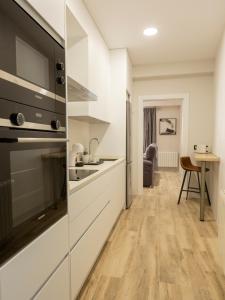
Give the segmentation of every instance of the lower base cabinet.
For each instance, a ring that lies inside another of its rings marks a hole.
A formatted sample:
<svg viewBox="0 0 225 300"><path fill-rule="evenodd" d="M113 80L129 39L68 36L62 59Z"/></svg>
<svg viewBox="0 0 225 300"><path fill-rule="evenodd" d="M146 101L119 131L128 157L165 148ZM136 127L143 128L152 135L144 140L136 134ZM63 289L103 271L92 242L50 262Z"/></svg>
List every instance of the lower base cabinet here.
<svg viewBox="0 0 225 300"><path fill-rule="evenodd" d="M92 212L96 211L96 215L94 220L85 230L82 226L83 232L79 229L79 238L77 231L73 225L76 220L76 217L70 225L70 236L73 237L74 233L78 241L76 244L71 250L70 254L71 268L71 300L75 300L79 293L93 266L97 259L109 235L112 228L125 204L125 164L121 163L108 171L108 173L101 176L104 183L102 187L102 193L96 198L92 197L95 204L100 203L104 203L104 207L99 211L93 209L91 204L81 212L77 219L81 222L82 218L86 218L90 206ZM71 201L79 201L79 197L85 201L87 193L85 186L83 190L79 190L79 194L75 192L72 196ZM88 195L93 195L94 192L89 191ZM69 211L69 214L73 215L73 211ZM101 177L96 181L97 185ZM93 190L95 190L93 183Z"/></svg>
<svg viewBox="0 0 225 300"><path fill-rule="evenodd" d="M224 253L225 245L225 192L221 190L219 195L219 199L218 220L218 233L219 249L221 256L222 267L225 274L225 251Z"/></svg>
<svg viewBox="0 0 225 300"><path fill-rule="evenodd" d="M69 300L70 298L69 291L69 258L67 257L61 264L47 282L40 291L33 299L34 300Z"/></svg>
<svg viewBox="0 0 225 300"><path fill-rule="evenodd" d="M97 258L103 246L108 234L110 230L110 225L108 222L110 215L110 208L109 203L98 217L93 225L89 229L78 243L74 248L71 253L71 291L72 299L75 300L85 280Z"/></svg>
<svg viewBox="0 0 225 300"><path fill-rule="evenodd" d="M69 245L68 238L68 216L66 215L53 225L46 231L0 268L0 300L28 300L33 298L44 285L57 268L62 260L67 256L69 251L68 246Z"/></svg>

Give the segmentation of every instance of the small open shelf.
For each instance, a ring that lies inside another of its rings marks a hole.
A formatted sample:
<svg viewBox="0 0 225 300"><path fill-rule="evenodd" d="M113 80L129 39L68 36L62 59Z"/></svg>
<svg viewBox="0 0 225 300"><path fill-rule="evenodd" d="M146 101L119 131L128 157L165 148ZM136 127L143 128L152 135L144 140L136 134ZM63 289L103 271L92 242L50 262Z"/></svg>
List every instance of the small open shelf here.
<svg viewBox="0 0 225 300"><path fill-rule="evenodd" d="M67 76L68 95L68 101L74 102L75 101L80 101L78 102L87 101L97 101L97 96L89 90L80 84L72 78L69 76Z"/></svg>

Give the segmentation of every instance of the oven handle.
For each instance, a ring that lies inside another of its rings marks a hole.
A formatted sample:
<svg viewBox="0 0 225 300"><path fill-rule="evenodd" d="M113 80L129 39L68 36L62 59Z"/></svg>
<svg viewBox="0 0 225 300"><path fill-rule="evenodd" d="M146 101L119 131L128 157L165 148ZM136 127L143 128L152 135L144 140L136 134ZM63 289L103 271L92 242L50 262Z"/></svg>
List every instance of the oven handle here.
<svg viewBox="0 0 225 300"><path fill-rule="evenodd" d="M64 143L69 141L69 140L65 138L0 138L0 142L3 143L61 143L59 142Z"/></svg>

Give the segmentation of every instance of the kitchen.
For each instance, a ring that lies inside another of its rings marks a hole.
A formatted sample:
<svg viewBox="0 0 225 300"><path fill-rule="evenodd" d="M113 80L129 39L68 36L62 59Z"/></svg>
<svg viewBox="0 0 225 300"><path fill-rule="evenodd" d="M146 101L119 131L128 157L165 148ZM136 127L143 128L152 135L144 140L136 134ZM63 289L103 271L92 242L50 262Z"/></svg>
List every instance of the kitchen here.
<svg viewBox="0 0 225 300"><path fill-rule="evenodd" d="M199 1L127 0L120 1L90 0L0 0L0 229L0 300L25 300L156 299L225 299L225 190L224 145L225 43L225 2L218 0ZM171 108L161 111L161 116L157 118L157 107L162 102ZM154 101L154 107L144 107ZM181 163L186 158L188 166Z"/></svg>
<svg viewBox="0 0 225 300"><path fill-rule="evenodd" d="M1 52L1 107L5 109L1 114L1 151L3 159L0 165L5 167L1 181L6 183L1 188L2 200L8 203L1 206L1 229L1 237L0 300L22 299L75 299L83 285L122 210L126 207L126 110L127 92L132 93L131 66L126 49L108 50L97 28L82 1L59 1L55 6L55 1L49 0L44 3L36 0L11 0L0 4L1 18L0 43L4 46ZM89 151L86 163L95 165L79 165L79 151L71 154L73 146L83 149L80 143ZM100 164L96 163L98 159L102 159ZM54 86L55 75L57 84Z"/></svg>

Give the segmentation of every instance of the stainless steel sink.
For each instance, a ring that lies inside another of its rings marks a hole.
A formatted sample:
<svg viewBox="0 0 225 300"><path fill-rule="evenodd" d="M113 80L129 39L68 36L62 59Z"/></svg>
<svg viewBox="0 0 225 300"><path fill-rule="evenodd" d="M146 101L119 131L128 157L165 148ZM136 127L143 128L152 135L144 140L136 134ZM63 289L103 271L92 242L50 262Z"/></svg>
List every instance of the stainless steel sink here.
<svg viewBox="0 0 225 300"><path fill-rule="evenodd" d="M103 162L106 161L115 161L119 159L116 158L103 158L99 160L102 160Z"/></svg>
<svg viewBox="0 0 225 300"><path fill-rule="evenodd" d="M69 172L69 180L72 181L79 181L97 172L99 170L91 170L75 169L70 169Z"/></svg>
<svg viewBox="0 0 225 300"><path fill-rule="evenodd" d="M95 162L91 161L87 163L83 164L86 165L99 165L104 163L104 160L101 159Z"/></svg>

